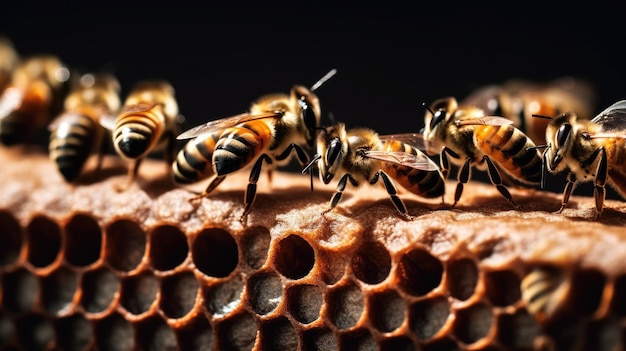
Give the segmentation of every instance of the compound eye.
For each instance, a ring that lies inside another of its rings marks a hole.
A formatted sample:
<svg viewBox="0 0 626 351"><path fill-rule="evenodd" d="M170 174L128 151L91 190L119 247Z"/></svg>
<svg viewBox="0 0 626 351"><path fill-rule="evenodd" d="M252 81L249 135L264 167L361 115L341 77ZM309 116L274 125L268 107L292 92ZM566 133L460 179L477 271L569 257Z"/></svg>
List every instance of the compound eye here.
<svg viewBox="0 0 626 351"><path fill-rule="evenodd" d="M571 132L572 126L568 123L564 123L566 124L561 125L558 130L556 136L556 144L557 148L559 148L563 147L566 143L569 136Z"/></svg>
<svg viewBox="0 0 626 351"><path fill-rule="evenodd" d="M441 109L439 109L434 113L433 117L430 122L430 128L431 130L435 128L436 126L442 122L446 115L446 114L445 110Z"/></svg>
<svg viewBox="0 0 626 351"><path fill-rule="evenodd" d="M338 137L334 137L329 143L329 145L326 154L327 165L332 165L338 160L339 156L341 153L342 145L340 140Z"/></svg>

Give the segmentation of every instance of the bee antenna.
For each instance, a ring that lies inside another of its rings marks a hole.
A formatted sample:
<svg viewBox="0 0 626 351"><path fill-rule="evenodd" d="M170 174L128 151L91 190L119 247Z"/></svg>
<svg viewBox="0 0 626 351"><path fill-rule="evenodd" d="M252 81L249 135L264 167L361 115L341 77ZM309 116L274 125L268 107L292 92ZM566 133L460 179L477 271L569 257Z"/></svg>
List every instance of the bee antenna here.
<svg viewBox="0 0 626 351"><path fill-rule="evenodd" d="M537 150L545 149L549 146L547 145L536 145L538 146L534 146L526 148L526 151L530 151Z"/></svg>
<svg viewBox="0 0 626 351"><path fill-rule="evenodd" d="M311 91L315 91L317 89L333 76L337 73L337 69L332 69L321 78L315 83L314 83L310 89Z"/></svg>
<svg viewBox="0 0 626 351"><path fill-rule="evenodd" d="M313 158L303 169L301 173L304 174L309 171L312 166L321 158L321 156L320 154L316 154Z"/></svg>
<svg viewBox="0 0 626 351"><path fill-rule="evenodd" d="M425 102L421 102L423 103L421 105L429 112L433 115L434 115L434 113Z"/></svg>
<svg viewBox="0 0 626 351"><path fill-rule="evenodd" d="M536 114L532 114L532 117L546 119L552 120L554 118L550 116Z"/></svg>

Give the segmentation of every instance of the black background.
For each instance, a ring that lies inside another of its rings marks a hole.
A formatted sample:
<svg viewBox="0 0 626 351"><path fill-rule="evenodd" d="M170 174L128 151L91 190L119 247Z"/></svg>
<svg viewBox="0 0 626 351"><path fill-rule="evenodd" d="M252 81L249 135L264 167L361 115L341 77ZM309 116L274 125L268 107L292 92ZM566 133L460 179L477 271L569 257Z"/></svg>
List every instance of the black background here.
<svg viewBox="0 0 626 351"><path fill-rule="evenodd" d="M82 2L78 5L62 3L45 5L29 3L7 5L1 13L0 33L10 38L21 56L43 52L57 54L69 67L85 71L112 70L120 80L124 95L137 80L157 78L169 80L176 90L181 113L187 118L186 127L245 111L252 100L266 93L289 90L293 84L311 85L331 68L337 68L339 73L318 91L323 111L351 127L368 126L382 133L419 130L423 125L423 103L448 95L462 98L474 88L515 78L547 81L567 74L589 80L599 92L597 111L626 96L626 68L623 50L626 39L624 21L626 7L623 2L571 2L537 4L516 2L488 3L467 2L463 5L441 2L437 6L425 2L400 5L388 1L370 5L343 2L330 6L314 2L294 2L287 5L231 3L227 5L190 6L183 2L170 2L167 7L149 3Z"/></svg>

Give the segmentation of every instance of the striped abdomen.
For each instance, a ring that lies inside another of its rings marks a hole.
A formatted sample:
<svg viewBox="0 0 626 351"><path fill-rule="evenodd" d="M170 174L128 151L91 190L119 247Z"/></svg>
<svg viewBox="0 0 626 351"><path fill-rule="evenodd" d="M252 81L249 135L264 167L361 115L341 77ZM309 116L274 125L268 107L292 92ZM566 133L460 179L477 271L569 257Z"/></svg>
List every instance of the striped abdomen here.
<svg viewBox="0 0 626 351"><path fill-rule="evenodd" d="M92 119L84 115L76 114L67 117L60 121L57 127L50 135L49 150L50 159L56 164L60 172L67 182L71 182L79 175L96 142L100 139L98 128L101 128Z"/></svg>
<svg viewBox="0 0 626 351"><path fill-rule="evenodd" d="M613 186L621 195L621 196L626 198L626 140L622 138L608 138L603 144L607 152L609 181Z"/></svg>
<svg viewBox="0 0 626 351"><path fill-rule="evenodd" d="M422 170L417 169L388 162L383 162L383 170L399 184L404 188L413 193L426 198L432 198L442 196L445 190L445 183L439 172ZM422 152L407 144L397 141L392 141L385 144L385 151L390 151L394 152L401 151L413 154L417 154Z"/></svg>
<svg viewBox="0 0 626 351"><path fill-rule="evenodd" d="M216 144L213 156L213 163L214 169L218 176L222 176L239 170L247 166L251 161L255 159L266 149L270 146L273 135L272 126L268 124L268 120L258 120L244 123L224 130Z"/></svg>
<svg viewBox="0 0 626 351"><path fill-rule="evenodd" d="M136 159L145 156L152 151L159 142L165 127L165 117L162 110L162 106L157 104L153 105L140 105L127 106L117 117L113 133L113 140L114 146L119 154L130 159Z"/></svg>
<svg viewBox="0 0 626 351"><path fill-rule="evenodd" d="M527 151L527 148L536 146L531 139L518 129L510 125L502 126L479 126L475 128L474 135L474 142L477 148L499 164L506 172L522 182L538 183L541 179L541 157L538 151L534 150Z"/></svg>
<svg viewBox="0 0 626 351"><path fill-rule="evenodd" d="M189 184L210 177L215 173L212 166L212 159L216 144L219 138L220 133L213 133L211 134L203 134L189 141L179 152L172 166L174 181L179 184Z"/></svg>

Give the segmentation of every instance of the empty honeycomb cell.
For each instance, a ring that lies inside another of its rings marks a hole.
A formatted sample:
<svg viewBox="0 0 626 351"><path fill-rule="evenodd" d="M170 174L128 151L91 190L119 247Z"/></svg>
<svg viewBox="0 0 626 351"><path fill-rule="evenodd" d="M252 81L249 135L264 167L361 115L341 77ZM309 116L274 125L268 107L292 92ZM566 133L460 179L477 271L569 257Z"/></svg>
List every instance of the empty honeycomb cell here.
<svg viewBox="0 0 626 351"><path fill-rule="evenodd" d="M31 310L39 294L40 289L38 277L26 269L20 268L15 271L2 274L2 293L1 295L3 309L9 312L19 313L26 312Z"/></svg>
<svg viewBox="0 0 626 351"><path fill-rule="evenodd" d="M65 236L66 240L65 247L65 259L69 264L80 267L92 264L98 260L101 256L102 234L100 227L94 218L87 215L79 214L73 216L68 222L65 227Z"/></svg>
<svg viewBox="0 0 626 351"><path fill-rule="evenodd" d="M137 343L140 349L145 350L175 350L179 349L175 333L160 316L156 315L139 322L135 325Z"/></svg>
<svg viewBox="0 0 626 351"><path fill-rule="evenodd" d="M566 315L557 315L556 318L551 319L548 324L544 326L545 334L549 336L551 342L556 350L583 350L583 348L586 331L587 322L582 318L577 318Z"/></svg>
<svg viewBox="0 0 626 351"><path fill-rule="evenodd" d="M567 299L567 304L569 309L580 315L591 315L597 310L601 302L606 282L606 277L599 271L592 269L584 269L575 271L571 279L571 287Z"/></svg>
<svg viewBox="0 0 626 351"><path fill-rule="evenodd" d="M320 317L320 312L323 302L323 295L318 286L310 284L301 284L288 287L286 294L286 300L290 314L299 322L305 324L312 323Z"/></svg>
<svg viewBox="0 0 626 351"><path fill-rule="evenodd" d="M446 323L451 314L449 301L445 297L441 296L437 297L429 298L415 302L410 308L409 313L409 324L410 328L417 337L422 340L429 340L439 333L442 328Z"/></svg>
<svg viewBox="0 0 626 351"><path fill-rule="evenodd" d="M519 275L512 271L508 270L498 270L496 271L490 271L485 273L485 289L487 297L493 305L503 307L511 305L520 300L521 296L520 286L521 282Z"/></svg>
<svg viewBox="0 0 626 351"><path fill-rule="evenodd" d="M402 325L405 319L406 311L407 309L406 304L402 297L394 290L387 290L369 295L368 300L368 310L369 318L375 328L382 332L389 332L393 331Z"/></svg>
<svg viewBox="0 0 626 351"><path fill-rule="evenodd" d="M456 342L449 338L445 337L440 339L434 340L424 345L421 350L424 351L457 351L462 350Z"/></svg>
<svg viewBox="0 0 626 351"><path fill-rule="evenodd" d="M180 350L196 350L200 351L207 350L214 350L215 337L210 323L204 316L200 315L184 325L184 326L176 330L176 333Z"/></svg>
<svg viewBox="0 0 626 351"><path fill-rule="evenodd" d="M133 326L130 322L117 312L106 317L95 322L94 327L95 344L98 350L115 351L129 351L135 349L135 338Z"/></svg>
<svg viewBox="0 0 626 351"><path fill-rule="evenodd" d="M279 317L267 321L263 321L260 328L260 349L263 350L290 351L297 351L299 343L298 340L298 335L295 329L286 317Z"/></svg>
<svg viewBox="0 0 626 351"><path fill-rule="evenodd" d="M236 276L229 280L206 286L203 289L204 300L207 311L212 314L214 318L221 318L228 315L238 307L241 303L242 295L244 286L243 282L239 276Z"/></svg>
<svg viewBox="0 0 626 351"><path fill-rule="evenodd" d="M242 240L242 249L245 262L253 269L259 269L266 263L269 247L270 247L271 239L270 233L268 228L263 226L256 226L249 228L243 233Z"/></svg>
<svg viewBox="0 0 626 351"><path fill-rule="evenodd" d="M327 312L331 322L334 325L339 329L348 329L354 326L359 321L364 310L364 299L363 294L359 287L353 284L349 284L340 286L328 291L325 300L327 308Z"/></svg>
<svg viewBox="0 0 626 351"><path fill-rule="evenodd" d="M44 307L49 313L57 315L62 315L64 314L73 307L74 299L78 286L78 274L73 270L65 266L61 266L57 269L56 269L46 276L41 278L41 301Z"/></svg>
<svg viewBox="0 0 626 351"><path fill-rule="evenodd" d="M91 343L93 339L93 328L92 323L80 314L76 314L58 319L54 322L54 327L56 335L56 342L58 347L62 350L85 350Z"/></svg>
<svg viewBox="0 0 626 351"><path fill-rule="evenodd" d="M454 335L461 341L466 344L472 344L486 337L492 328L494 316L490 307L483 303L478 303L456 311L456 317L453 328Z"/></svg>
<svg viewBox="0 0 626 351"><path fill-rule="evenodd" d="M186 236L177 226L171 225L159 225L150 232L149 258L152 265L156 270L163 271L171 270L182 264L187 257L189 249Z"/></svg>
<svg viewBox="0 0 626 351"><path fill-rule="evenodd" d="M400 286L408 293L414 295L421 296L426 294L438 287L441 282L443 271L443 266L440 260L432 255L428 252L422 249L415 249L403 254L397 267Z"/></svg>
<svg viewBox="0 0 626 351"><path fill-rule="evenodd" d="M199 289L199 284L193 272L187 271L163 278L161 284L160 310L169 318L180 318L184 316L192 310L197 300Z"/></svg>
<svg viewBox="0 0 626 351"><path fill-rule="evenodd" d="M612 312L616 314L617 316L622 317L626 316L626 275L620 275L615 279L614 283L614 287L613 294L611 298L611 303L610 307Z"/></svg>
<svg viewBox="0 0 626 351"><path fill-rule="evenodd" d="M291 234L280 240L277 244L276 252L273 256L276 269L284 276L291 279L299 279L307 275L311 270L315 263L315 252L309 243L304 239L299 236Z"/></svg>
<svg viewBox="0 0 626 351"><path fill-rule="evenodd" d="M382 243L374 241L369 241L362 244L357 250L352 258L351 266L354 273L357 278L362 281L369 284L376 284L381 282L387 278L391 269L391 258L389 252Z"/></svg>
<svg viewBox="0 0 626 351"><path fill-rule="evenodd" d="M497 321L497 338L500 342L503 345L510 349L517 350L532 350L534 339L539 335L539 326L531 315L525 310L520 310L512 314L505 313L498 316Z"/></svg>
<svg viewBox="0 0 626 351"><path fill-rule="evenodd" d="M337 345L337 339L333 331L328 328L324 327L318 327L316 328L312 328L301 332L301 346L303 351L336 351L338 346Z"/></svg>
<svg viewBox="0 0 626 351"><path fill-rule="evenodd" d="M110 270L104 266L95 270L89 271L84 273L81 280L81 296L80 303L86 313L98 313L103 312L109 308L120 288L120 283L118 277Z"/></svg>
<svg viewBox="0 0 626 351"><path fill-rule="evenodd" d="M228 276L236 267L238 263L238 250L237 245L232 235L228 232L222 229L216 228L210 228L200 232L192 243L192 257L196 267L207 276L220 278Z"/></svg>
<svg viewBox="0 0 626 351"><path fill-rule="evenodd" d="M26 350L43 350L50 349L54 342L55 336L54 328L51 322L47 318L40 314L33 313L29 313L17 319L17 335L19 344Z"/></svg>
<svg viewBox="0 0 626 351"><path fill-rule="evenodd" d="M359 328L341 334L339 340L340 349L346 351L359 351L374 350L378 350L378 345L376 341L368 329L363 328Z"/></svg>
<svg viewBox="0 0 626 351"><path fill-rule="evenodd" d="M261 272L251 275L247 283L247 292L250 307L259 315L265 315L273 311L278 306L282 299L282 294L283 288L281 280L279 276L272 272Z"/></svg>
<svg viewBox="0 0 626 351"><path fill-rule="evenodd" d="M611 318L606 318L591 322L587 327L585 335L584 345L583 350L606 351L620 350L623 343L622 337L622 332L619 321Z"/></svg>
<svg viewBox="0 0 626 351"><path fill-rule="evenodd" d="M28 260L34 267L41 268L46 267L54 262L60 253L62 240L61 237L61 229L54 220L44 216L35 216L27 226L27 236Z"/></svg>
<svg viewBox="0 0 626 351"><path fill-rule="evenodd" d="M459 300L464 301L470 298L474 293L479 277L479 270L474 260L467 258L461 258L459 259L454 259L449 261L446 268L447 275L446 276L446 281L449 293L453 297Z"/></svg>
<svg viewBox="0 0 626 351"><path fill-rule="evenodd" d="M139 315L148 311L155 302L159 288L159 282L152 272L146 271L134 276L127 277L122 280L120 298L120 302L122 306L127 311L135 315Z"/></svg>
<svg viewBox="0 0 626 351"><path fill-rule="evenodd" d="M10 343L14 342L14 338L16 334L15 325L13 319L6 313L4 313L0 308L0 349L7 349Z"/></svg>
<svg viewBox="0 0 626 351"><path fill-rule="evenodd" d="M7 266L15 263L19 257L22 248L23 236L22 229L18 221L9 213L5 211L0 211L0 233L3 233L0 236L0 269L5 266Z"/></svg>
<svg viewBox="0 0 626 351"><path fill-rule="evenodd" d="M225 320L217 325L217 330L218 350L226 350L247 351L252 350L255 343L258 330L257 325L253 317L247 313L241 313Z"/></svg>
<svg viewBox="0 0 626 351"><path fill-rule="evenodd" d="M139 265L143 258L146 246L146 234L136 222L126 219L122 219L112 222L106 229L106 244L105 257L110 266L118 271L127 272L131 271Z"/></svg>
<svg viewBox="0 0 626 351"><path fill-rule="evenodd" d="M379 349L381 351L418 351L418 349L414 342L409 338L405 336L398 336L384 339L380 342Z"/></svg>

